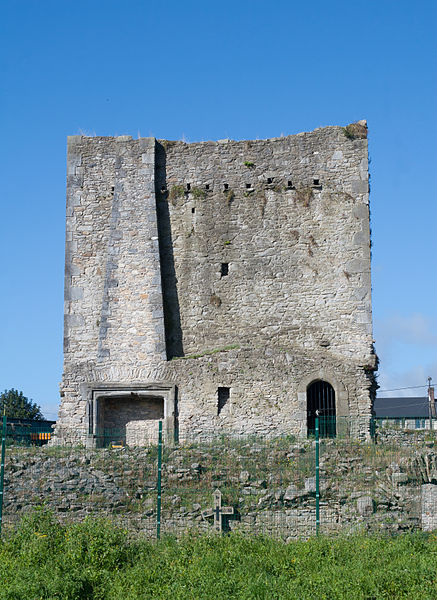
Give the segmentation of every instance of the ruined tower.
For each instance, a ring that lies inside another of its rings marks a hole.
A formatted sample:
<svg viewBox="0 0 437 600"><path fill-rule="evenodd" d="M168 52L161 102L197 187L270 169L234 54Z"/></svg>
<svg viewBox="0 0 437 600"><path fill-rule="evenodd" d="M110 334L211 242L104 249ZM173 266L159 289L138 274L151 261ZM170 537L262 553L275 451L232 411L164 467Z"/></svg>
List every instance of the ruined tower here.
<svg viewBox="0 0 437 600"><path fill-rule="evenodd" d="M68 140L64 362L62 400L56 432L57 440L98 442L103 432L116 427L127 444L144 444L156 430L156 421L163 418L166 436L193 436L214 430L269 434L292 433L305 436L313 426L315 410L333 417L334 436L342 417L355 417L364 429L370 416L376 363L372 342L367 128L364 121L345 127L328 127L297 135L266 140L187 143L148 138L71 136Z"/></svg>

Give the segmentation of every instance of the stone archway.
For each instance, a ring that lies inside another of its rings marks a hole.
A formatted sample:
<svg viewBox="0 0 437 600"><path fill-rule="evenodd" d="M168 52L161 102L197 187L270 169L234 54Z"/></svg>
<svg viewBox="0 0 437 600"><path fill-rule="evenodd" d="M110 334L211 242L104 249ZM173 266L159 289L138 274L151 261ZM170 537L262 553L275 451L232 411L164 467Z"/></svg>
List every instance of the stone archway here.
<svg viewBox="0 0 437 600"><path fill-rule="evenodd" d="M320 381L328 383L332 388L334 392L335 402L336 424L336 434L338 435L340 429L349 428L348 418L350 415L348 393L342 381L323 368L308 375L299 382L298 389L299 419L301 423L301 435L306 437L308 433L307 410L307 389L313 382Z"/></svg>
<svg viewBox="0 0 437 600"><path fill-rule="evenodd" d="M309 437L316 433L316 419L318 418L319 431L320 437L336 437L336 413L335 390L329 382L319 379L312 382L307 388L307 433Z"/></svg>

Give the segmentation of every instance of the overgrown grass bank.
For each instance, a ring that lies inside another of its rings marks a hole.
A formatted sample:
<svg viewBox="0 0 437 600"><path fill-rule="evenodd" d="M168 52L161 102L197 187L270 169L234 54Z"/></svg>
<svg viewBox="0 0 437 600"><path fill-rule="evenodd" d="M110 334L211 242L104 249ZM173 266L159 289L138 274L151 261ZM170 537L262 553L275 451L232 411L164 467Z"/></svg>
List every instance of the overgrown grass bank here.
<svg viewBox="0 0 437 600"><path fill-rule="evenodd" d="M110 600L157 599L186 600L273 599L330 599L376 600L385 599L437 599L437 535L406 535L384 539L360 536L338 539L320 538L286 544L272 539L244 538L239 536L187 537L182 540L166 539L157 544L130 538L125 530L113 526L110 522L91 520L71 526L61 526L50 514L41 511L26 517L16 532L5 537L0 547L0 598L11 600L61 599L66 600L106 599Z"/></svg>

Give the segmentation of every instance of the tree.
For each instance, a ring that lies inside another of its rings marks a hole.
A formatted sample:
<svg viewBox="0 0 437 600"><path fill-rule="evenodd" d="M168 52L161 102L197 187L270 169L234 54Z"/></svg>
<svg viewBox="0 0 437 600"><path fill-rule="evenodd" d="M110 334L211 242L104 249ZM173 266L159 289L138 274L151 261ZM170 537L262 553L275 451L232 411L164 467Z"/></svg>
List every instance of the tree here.
<svg viewBox="0 0 437 600"><path fill-rule="evenodd" d="M22 392L12 388L12 389L4 391L0 396L0 416L4 414L4 410L7 417L15 418L30 419L39 421L44 419L40 406L39 406L31 400L24 396Z"/></svg>

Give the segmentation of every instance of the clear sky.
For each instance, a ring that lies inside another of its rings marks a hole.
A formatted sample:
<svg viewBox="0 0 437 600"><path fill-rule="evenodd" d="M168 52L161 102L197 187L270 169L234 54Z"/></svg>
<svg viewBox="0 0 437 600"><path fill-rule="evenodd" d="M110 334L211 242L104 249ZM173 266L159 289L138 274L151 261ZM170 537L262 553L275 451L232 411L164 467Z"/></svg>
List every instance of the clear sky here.
<svg viewBox="0 0 437 600"><path fill-rule="evenodd" d="M0 7L0 113L2 137L1 184L0 389L15 387L41 405L48 419L56 416L62 367L62 344L66 136L71 134L152 136L190 141L225 138L252 139L292 134L328 125L344 125L362 118L368 119L371 163L371 196L374 338L381 361L379 380L382 390L425 385L428 374L437 381L436 253L437 77L436 61L437 3L433 0L310 0L306 2L288 0L152 1L142 0L3 0ZM420 396L425 387L395 393Z"/></svg>

